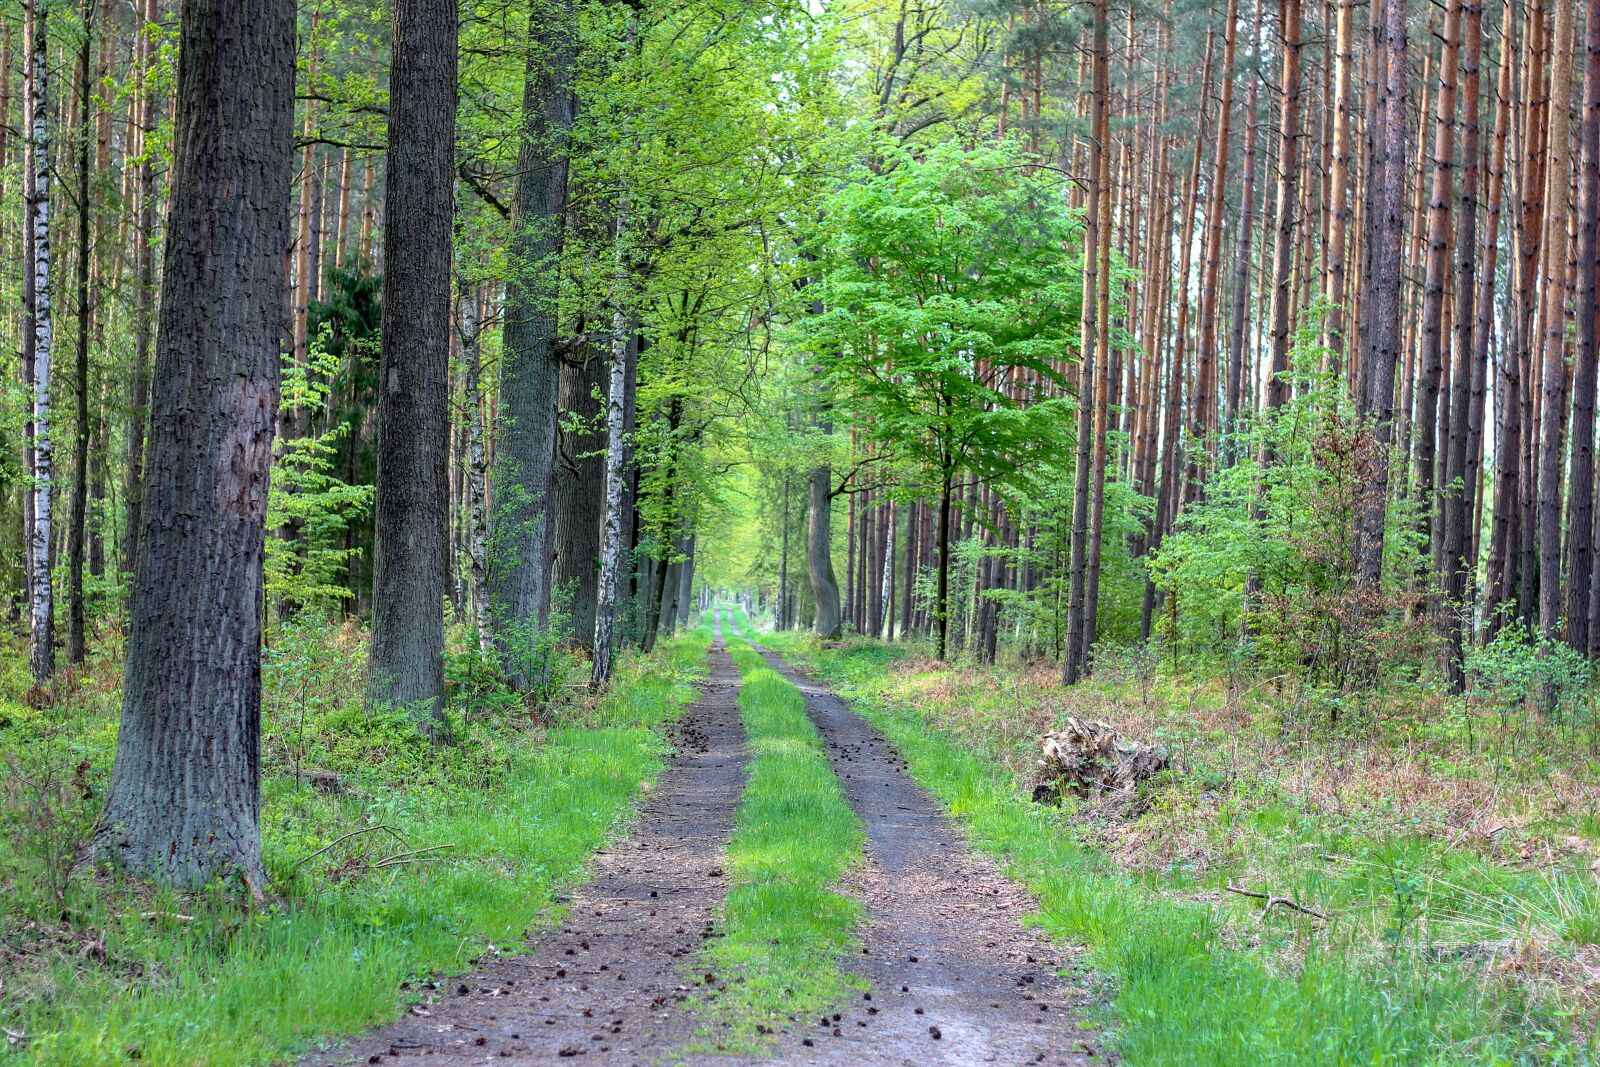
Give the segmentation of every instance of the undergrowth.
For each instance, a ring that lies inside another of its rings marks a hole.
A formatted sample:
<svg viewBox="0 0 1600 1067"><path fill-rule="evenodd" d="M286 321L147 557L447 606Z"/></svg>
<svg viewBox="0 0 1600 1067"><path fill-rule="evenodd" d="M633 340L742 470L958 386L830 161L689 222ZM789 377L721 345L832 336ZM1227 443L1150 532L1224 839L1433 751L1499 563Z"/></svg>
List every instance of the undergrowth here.
<svg viewBox="0 0 1600 1067"><path fill-rule="evenodd" d="M702 995L701 1013L714 1022L723 1048L754 1050L771 1034L798 1018L833 1005L856 982L839 968L839 957L857 947L854 933L862 914L858 903L831 888L862 856L864 834L829 763L800 691L777 673L724 623L729 652L742 676L739 704L752 758L728 851L731 882L721 918L722 934L706 948L707 963L731 981Z"/></svg>
<svg viewBox="0 0 1600 1067"><path fill-rule="evenodd" d="M1592 876L1508 870L1416 835L1374 832L1357 818L1343 825L1320 823L1274 795L1241 796L1228 809L1237 847L1264 855L1215 857L1204 869L1127 867L1090 831L1091 811L1040 806L1026 799L1005 731L952 723L983 688L939 667L936 696L913 683L927 675L894 669L901 651L864 641L826 649L804 637L779 634L762 641L814 667L894 743L915 776L962 821L973 844L992 855L1039 900L1038 922L1051 934L1089 947L1089 962L1113 979L1116 991L1108 1026L1122 1059L1143 1065L1328 1064L1524 1065L1595 1062L1595 1039L1580 1022L1584 998L1554 994L1535 972L1569 964L1592 946L1597 893ZM1326 914L1329 921L1221 891L1232 881L1247 878ZM1181 769L1150 788L1147 804L1184 804L1187 789L1223 789L1225 782L1184 783ZM1528 933L1542 922L1572 940L1543 948ZM1003 717L1014 719L1022 712L1013 693Z"/></svg>
<svg viewBox="0 0 1600 1067"><path fill-rule="evenodd" d="M114 753L117 708L115 659L108 655L62 685L46 712L0 701L0 753L9 767L0 794L0 1015L17 1062L81 1067L129 1062L220 1067L277 1061L321 1039L359 1032L426 994L435 973L460 971L484 956L520 951L529 928L560 918L555 899L629 811L639 788L663 766L665 724L692 698L710 636L702 628L667 644L664 654L625 658L611 691L597 704L575 700L534 713L486 678L459 641L451 663L454 746L438 747L421 736L404 713L365 710L359 703L365 641L356 631L306 626L283 629L266 658L263 739L263 853L272 884L268 906L250 909L229 886L197 894L158 893L99 872L73 873L71 858L92 825ZM0 679L9 694L25 681L24 676ZM9 657L0 670L18 673Z"/></svg>

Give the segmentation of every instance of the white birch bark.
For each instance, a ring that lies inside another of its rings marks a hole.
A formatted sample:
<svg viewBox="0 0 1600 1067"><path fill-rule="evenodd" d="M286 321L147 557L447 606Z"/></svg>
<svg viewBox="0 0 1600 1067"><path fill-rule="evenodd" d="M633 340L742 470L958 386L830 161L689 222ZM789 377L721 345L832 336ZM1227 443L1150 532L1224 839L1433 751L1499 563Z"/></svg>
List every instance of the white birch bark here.
<svg viewBox="0 0 1600 1067"><path fill-rule="evenodd" d="M605 463L605 505L601 541L601 567L596 611L591 686L597 689L605 685L611 672L618 582L621 560L621 542L624 442L624 395L626 384L627 345L627 319L623 311L623 293L626 282L626 267L623 246L629 211L628 197L625 191L619 201L616 221L615 278L612 296L612 332L609 357L609 378L606 416L607 440Z"/></svg>
<svg viewBox="0 0 1600 1067"><path fill-rule="evenodd" d="M29 37L28 76L31 88L28 130L33 258L30 267L33 275L35 356L32 381L34 522L29 532L31 669L35 681L43 681L53 673L53 606L50 561L52 485L52 455L49 431L50 375L53 335L50 303L49 194L49 117L46 12L37 0L29 7Z"/></svg>
<svg viewBox="0 0 1600 1067"><path fill-rule="evenodd" d="M893 621L891 613L891 600L894 578L895 510L891 501L888 511L889 521L885 524L882 578L880 596L881 609L880 614L883 621L883 632L874 636L893 637Z"/></svg>
<svg viewBox="0 0 1600 1067"><path fill-rule="evenodd" d="M488 653L493 646L490 622L487 616L487 521L486 466L481 388L480 319L480 295L476 287L460 286L457 299L461 352L465 373L467 448L466 486L468 577L468 600L481 651Z"/></svg>

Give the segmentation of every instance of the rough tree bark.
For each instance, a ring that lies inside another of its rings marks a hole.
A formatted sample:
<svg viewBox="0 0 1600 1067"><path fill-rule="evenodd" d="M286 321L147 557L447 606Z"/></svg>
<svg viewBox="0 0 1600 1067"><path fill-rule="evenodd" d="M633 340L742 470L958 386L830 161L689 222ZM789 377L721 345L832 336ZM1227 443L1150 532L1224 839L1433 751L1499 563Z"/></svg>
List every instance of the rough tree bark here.
<svg viewBox="0 0 1600 1067"><path fill-rule="evenodd" d="M368 677L369 699L410 709L424 731L437 737L443 729L443 607L446 595L448 539L449 358L457 43L456 0L396 0L393 9L393 44L385 202L383 306L392 312L383 317L378 410L378 460L376 477L373 605Z"/></svg>
<svg viewBox="0 0 1600 1067"><path fill-rule="evenodd" d="M1600 2L1590 0L1585 27L1585 51L1581 132L1581 167L1579 177L1576 318L1576 350L1574 359L1571 488L1569 511L1568 554L1571 570L1567 602L1568 642L1580 652L1589 653L1594 639L1590 631L1590 601L1593 572L1594 462L1594 424L1600 339L1597 335L1597 260L1600 256Z"/></svg>
<svg viewBox="0 0 1600 1067"><path fill-rule="evenodd" d="M1547 636L1557 636L1563 606L1561 600L1561 513L1567 373L1566 338L1567 248L1569 164L1569 108L1575 4L1557 2L1552 39L1551 102L1548 114L1549 158L1545 199L1545 265L1543 273L1543 360L1537 517L1539 562L1538 605L1540 630Z"/></svg>
<svg viewBox="0 0 1600 1067"><path fill-rule="evenodd" d="M1462 143L1463 161L1455 239L1457 259L1455 279L1454 336L1449 414L1449 433L1441 507L1441 562L1445 584L1445 614L1448 646L1446 668L1447 678L1458 692L1465 682L1461 662L1471 624L1470 605L1465 605L1468 580L1468 527L1474 488L1468 476L1469 427L1477 322L1474 312L1477 261L1476 218L1478 209L1480 68L1482 33L1482 0L1460 0L1462 41L1461 64L1463 131Z"/></svg>
<svg viewBox="0 0 1600 1067"><path fill-rule="evenodd" d="M182 9L169 222L163 273L169 293L160 313L141 550L131 591L122 716L112 781L94 843L97 853L149 878L193 888L232 874L259 891L262 880L259 846L260 647L264 529L285 299L283 256L288 243L295 70L295 13L293 0L263 0L247 5L215 0L185 0Z"/></svg>
<svg viewBox="0 0 1600 1067"><path fill-rule="evenodd" d="M605 408L597 395L604 390L606 361L586 344L573 361L563 363L559 371L558 394L562 422L551 496L553 588L568 597L572 639L581 647L590 650L594 639L604 501L597 489L603 484L605 439L599 431Z"/></svg>
<svg viewBox="0 0 1600 1067"><path fill-rule="evenodd" d="M1373 31L1377 69L1376 123L1370 135L1373 147L1373 212L1365 221L1366 239L1371 249L1370 316L1363 332L1367 366L1363 379L1365 388L1358 400L1362 415L1370 422L1377 452L1371 463L1371 473L1356 510L1355 553L1358 585L1376 593L1381 579L1389 464L1387 453L1393 439L1394 381L1400 336L1401 266L1405 180L1406 92L1406 0L1382 0L1373 12Z"/></svg>
<svg viewBox="0 0 1600 1067"><path fill-rule="evenodd" d="M821 464L812 468L809 479L809 511L806 550L808 571L816 609L814 632L823 639L838 639L842 624L839 589L832 562L831 541L832 474L830 465ZM823 423L821 429L824 435L831 434L831 424Z"/></svg>
<svg viewBox="0 0 1600 1067"><path fill-rule="evenodd" d="M508 286L492 484L494 538L489 589L494 627L511 683L526 689L540 680L527 674L531 666L509 653L520 643L517 634L546 622L550 600L550 563L548 506L557 433L558 322L556 298L567 198L567 138L573 123L571 9L566 0L542 0L531 7L523 105L525 124L513 197L510 255L514 273Z"/></svg>
<svg viewBox="0 0 1600 1067"><path fill-rule="evenodd" d="M1454 132L1462 16L1462 0L1447 0L1444 19L1431 167L1430 196L1426 218L1426 252L1417 379L1414 387L1413 442L1415 496L1420 506L1418 513L1423 535L1437 548L1439 532L1433 521L1438 414L1444 344L1445 283L1448 270L1448 237L1454 156Z"/></svg>
<svg viewBox="0 0 1600 1067"><path fill-rule="evenodd" d="M1100 187L1104 174L1105 136L1108 129L1108 0L1095 0L1091 36L1091 119L1084 246L1081 348L1082 355L1078 389L1078 419L1072 515L1068 605L1068 631L1064 649L1062 675L1064 684L1073 684L1081 678L1085 667L1083 640L1088 623L1085 617L1092 451L1095 417L1092 395L1096 373L1098 330L1099 253L1103 231L1111 220L1102 218ZM941 522L949 520L941 505Z"/></svg>

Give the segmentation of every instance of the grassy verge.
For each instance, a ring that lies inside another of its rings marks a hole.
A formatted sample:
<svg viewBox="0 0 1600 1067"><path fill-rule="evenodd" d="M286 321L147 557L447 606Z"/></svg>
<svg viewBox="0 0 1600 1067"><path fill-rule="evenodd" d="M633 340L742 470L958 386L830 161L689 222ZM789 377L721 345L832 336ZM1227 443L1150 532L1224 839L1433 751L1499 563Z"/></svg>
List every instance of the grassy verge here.
<svg viewBox="0 0 1600 1067"><path fill-rule="evenodd" d="M731 884L722 915L722 935L707 947L707 961L718 973L732 977L718 993L706 995L700 1010L720 1025L724 1047L750 1049L791 1020L834 1004L853 983L838 965L840 957L855 947L854 930L860 918L859 904L829 888L862 856L863 833L828 760L798 690L766 665L758 653L724 627L729 650L743 677L739 703L752 756L747 787L739 806L729 850Z"/></svg>
<svg viewBox="0 0 1600 1067"><path fill-rule="evenodd" d="M1586 946L1569 944L1541 962L1520 949L1476 962L1440 936L1451 923L1482 923L1496 937L1509 913L1537 898L1543 873L1480 870L1475 879L1406 835L1364 833L1359 821L1336 832L1286 817L1283 805L1269 798L1242 798L1230 817L1253 823L1255 834L1241 839L1280 858L1273 864L1213 863L1200 872L1179 865L1165 870L1128 868L1088 828L1088 813L1041 807L1024 798L999 729L986 731L952 712L983 696L984 686L945 668L896 666L897 652L867 642L825 649L794 635L771 635L762 640L819 671L898 747L914 775L963 822L974 844L993 855L1040 900L1039 922L1052 934L1090 947L1090 962L1115 982L1114 1041L1125 1061L1143 1065L1324 1064L1446 1064L1505 1065L1594 1062L1594 1040L1575 1021L1584 1008L1581 997L1552 995L1540 972L1580 962ZM1332 916L1328 924L1217 892L1245 869ZM1578 883L1566 883L1564 909L1578 915L1593 902L1592 881L1586 899ZM1156 787L1155 808L1167 799L1181 804L1182 782ZM1014 692L1000 702L1012 719L1021 715ZM1336 845L1347 854L1327 860Z"/></svg>
<svg viewBox="0 0 1600 1067"><path fill-rule="evenodd" d="M89 823L114 742L116 694L56 704L54 722L42 723L17 711L0 732L0 749L45 798L57 798L46 756L79 767L85 801L30 835L15 775L1 817L0 971L9 995L0 1012L7 1030L28 1035L11 1051L23 1063L74 1065L140 1063L222 1067L278 1061L324 1037L348 1035L396 1015L406 1001L426 995L430 974L462 970L484 955L517 952L528 929L559 917L558 896L627 815L641 785L663 765L665 725L693 695L710 635L702 629L670 642L663 655L627 659L611 693L596 706L573 705L537 721L485 688L470 698L470 679L457 678L458 746L442 751L420 741L402 717L367 713L347 695L359 692L359 634L344 658L336 637L320 633L279 645L269 668L267 721L264 732L264 854L277 898L267 909L242 910L228 893L153 896L138 887L61 873L45 833L68 842Z"/></svg>

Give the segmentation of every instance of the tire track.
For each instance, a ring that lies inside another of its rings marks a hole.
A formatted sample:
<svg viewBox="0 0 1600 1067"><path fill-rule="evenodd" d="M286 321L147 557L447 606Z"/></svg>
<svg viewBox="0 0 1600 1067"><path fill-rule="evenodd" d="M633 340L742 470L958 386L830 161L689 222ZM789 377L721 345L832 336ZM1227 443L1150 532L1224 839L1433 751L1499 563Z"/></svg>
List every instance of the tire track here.
<svg viewBox="0 0 1600 1067"><path fill-rule="evenodd" d="M736 702L740 677L724 648L719 618L710 657L711 673L699 696L678 721L674 755L645 800L629 834L594 856L592 881L574 891L567 918L559 928L535 932L528 953L441 983L431 1003L334 1051L305 1057L303 1065L384 1064L540 1064L566 1062L652 1064L693 1036L696 1024L682 1005L692 993L688 978L727 886L721 867L745 781L744 734Z"/></svg>
<svg viewBox="0 0 1600 1067"><path fill-rule="evenodd" d="M1025 1064L1078 1065L1109 1062L1093 1032L1080 1027L1093 979L1063 949L1023 923L1034 902L987 859L974 853L935 799L913 781L892 745L834 694L769 651L756 646L775 669L800 689L838 776L868 833L867 860L849 888L869 910L863 955L844 964L872 987L840 1013L802 1022L785 1039L778 1061L786 1064L915 1065ZM1071 980L1055 975L1062 968L1074 972Z"/></svg>

